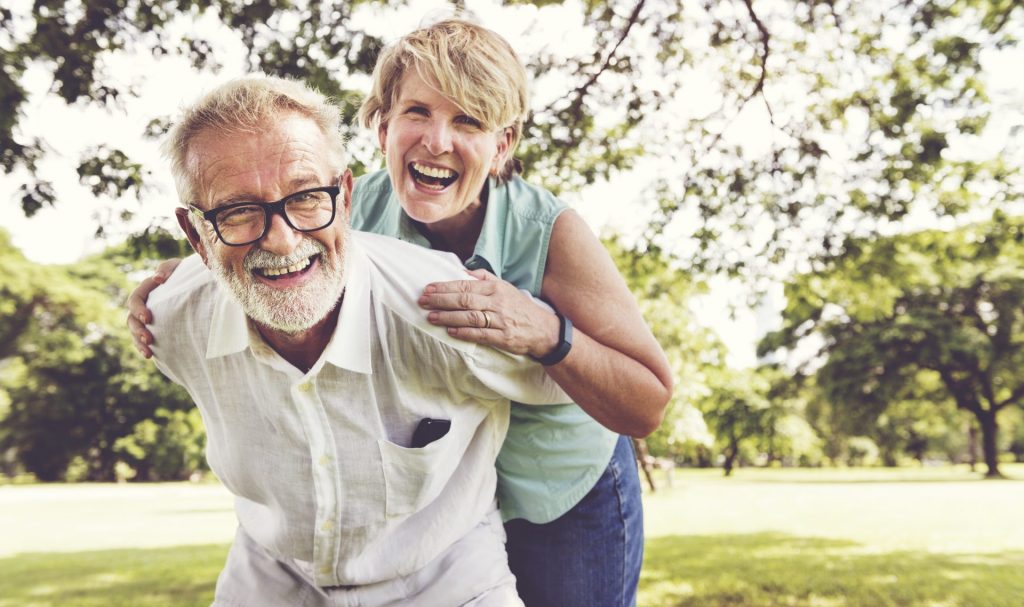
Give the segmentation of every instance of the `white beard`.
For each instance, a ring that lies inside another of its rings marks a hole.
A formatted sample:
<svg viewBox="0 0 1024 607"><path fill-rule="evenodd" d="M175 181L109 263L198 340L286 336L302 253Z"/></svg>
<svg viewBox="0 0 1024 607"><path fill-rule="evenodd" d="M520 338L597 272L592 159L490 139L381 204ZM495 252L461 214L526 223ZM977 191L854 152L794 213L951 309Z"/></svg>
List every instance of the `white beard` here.
<svg viewBox="0 0 1024 607"><path fill-rule="evenodd" d="M258 248L251 249L243 261L244 275L240 276L223 265L215 255L209 255L210 267L217 279L241 306L248 317L259 324L273 330L292 335L306 331L324 319L337 305L345 288L345 275L344 271L345 249L349 236L349 228L346 227L337 255L329 256L327 249L321 242L306 235L290 256L278 256ZM258 268L284 268L307 259L319 253L319 267L314 270L315 276L300 286L287 289L272 289L253 276L253 271Z"/></svg>

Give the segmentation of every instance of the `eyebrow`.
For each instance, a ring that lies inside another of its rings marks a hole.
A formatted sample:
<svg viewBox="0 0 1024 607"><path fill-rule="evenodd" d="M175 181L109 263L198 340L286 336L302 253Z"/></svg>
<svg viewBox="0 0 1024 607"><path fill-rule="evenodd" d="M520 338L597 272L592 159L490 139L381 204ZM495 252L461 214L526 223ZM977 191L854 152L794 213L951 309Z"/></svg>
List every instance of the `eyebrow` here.
<svg viewBox="0 0 1024 607"><path fill-rule="evenodd" d="M303 190L317 187L326 186L332 184L321 184L318 176L311 174L294 178L287 182L287 192L284 197ZM268 202L258 196L247 194L240 194L230 196L222 200L216 201L211 205L211 209L238 203L259 202Z"/></svg>
<svg viewBox="0 0 1024 607"><path fill-rule="evenodd" d="M403 99L399 100L398 106L400 107L407 108L413 106L418 106L429 107L427 103L419 100L420 99L411 98L413 99Z"/></svg>

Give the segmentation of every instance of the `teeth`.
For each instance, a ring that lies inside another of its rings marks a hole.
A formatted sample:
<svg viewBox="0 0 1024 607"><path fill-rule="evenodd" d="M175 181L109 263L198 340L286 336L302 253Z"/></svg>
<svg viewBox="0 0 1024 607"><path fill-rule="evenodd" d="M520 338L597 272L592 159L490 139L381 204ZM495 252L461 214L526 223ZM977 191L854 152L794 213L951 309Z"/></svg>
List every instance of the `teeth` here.
<svg viewBox="0 0 1024 607"><path fill-rule="evenodd" d="M301 271L307 268L311 263L311 259L307 258L290 266L283 268L264 268L261 270L264 276L270 277L274 277Z"/></svg>
<svg viewBox="0 0 1024 607"><path fill-rule="evenodd" d="M416 171L430 177L441 179L446 179L455 175L455 172L449 169L425 166L414 162L413 167Z"/></svg>

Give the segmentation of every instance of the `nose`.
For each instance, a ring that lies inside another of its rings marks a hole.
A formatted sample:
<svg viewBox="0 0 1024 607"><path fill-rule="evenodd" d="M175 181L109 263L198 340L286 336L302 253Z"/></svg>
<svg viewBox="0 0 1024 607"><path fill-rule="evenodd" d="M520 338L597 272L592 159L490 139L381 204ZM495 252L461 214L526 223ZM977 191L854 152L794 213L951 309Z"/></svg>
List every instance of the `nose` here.
<svg viewBox="0 0 1024 607"><path fill-rule="evenodd" d="M259 244L262 249L274 254L284 256L291 254L302 239L303 234L293 229L279 213L275 213L270 216L270 225L268 231Z"/></svg>
<svg viewBox="0 0 1024 607"><path fill-rule="evenodd" d="M432 155L441 155L452 151L452 133L448 124L443 120L433 120L426 129L423 135L423 144Z"/></svg>

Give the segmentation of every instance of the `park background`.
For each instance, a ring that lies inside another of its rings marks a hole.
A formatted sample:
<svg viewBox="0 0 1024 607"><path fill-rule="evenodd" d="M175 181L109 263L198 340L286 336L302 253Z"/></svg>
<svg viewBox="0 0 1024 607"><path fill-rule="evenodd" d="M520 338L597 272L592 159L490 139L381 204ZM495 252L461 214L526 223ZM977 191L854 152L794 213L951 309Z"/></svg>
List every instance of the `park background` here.
<svg viewBox="0 0 1024 607"><path fill-rule="evenodd" d="M672 363L678 387L663 425L639 446L651 467L645 505L649 522L641 605L1024 605L1024 384L1024 149L1023 8L1015 0L731 0L616 0L509 2L206 0L17 0L0 8L0 213L0 605L206 605L234 526L229 497L205 469L202 423L186 395L134 352L123 321L127 291L162 258L188 253L169 216L176 197L157 146L175 109L219 81L254 70L300 78L335 97L351 120L381 46L455 5L513 42L532 75L532 111L519 152L528 179L556 191L600 232ZM354 125L347 134L357 175L382 165L371 134Z"/></svg>

